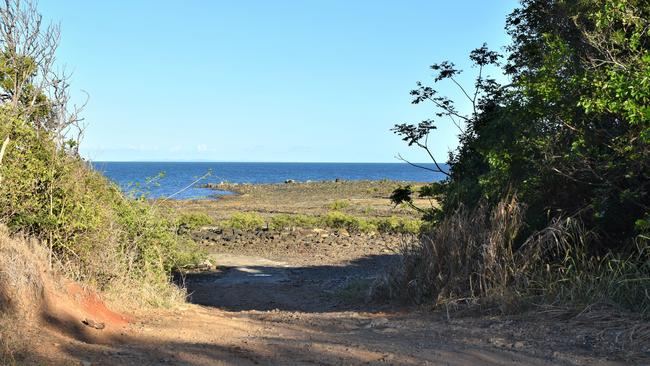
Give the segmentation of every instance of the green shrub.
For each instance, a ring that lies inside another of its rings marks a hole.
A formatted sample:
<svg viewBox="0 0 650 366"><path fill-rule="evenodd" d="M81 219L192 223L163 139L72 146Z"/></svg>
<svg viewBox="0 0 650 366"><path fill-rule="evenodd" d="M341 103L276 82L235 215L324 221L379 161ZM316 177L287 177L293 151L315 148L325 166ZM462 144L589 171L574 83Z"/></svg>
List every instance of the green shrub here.
<svg viewBox="0 0 650 366"><path fill-rule="evenodd" d="M374 220L374 223L377 227L378 231L384 232L401 233L406 233L415 234L419 233L422 225L423 221L419 219L404 218L393 216L386 218L379 218Z"/></svg>
<svg viewBox="0 0 650 366"><path fill-rule="evenodd" d="M410 233L415 234L419 233L421 229L423 224L422 220L414 219L402 219L400 223L400 231L406 233Z"/></svg>
<svg viewBox="0 0 650 366"><path fill-rule="evenodd" d="M326 214L323 219L325 226L332 228L338 228L343 229L354 230L359 228L359 219L349 215L342 213L338 211L334 211Z"/></svg>
<svg viewBox="0 0 650 366"><path fill-rule="evenodd" d="M176 224L178 228L184 228L188 230L192 230L197 229L201 227L210 225L214 224L214 219L210 216L202 212L194 212L192 213L182 213L176 220Z"/></svg>
<svg viewBox="0 0 650 366"><path fill-rule="evenodd" d="M394 232L399 230L400 224L399 218L395 217L396 216L392 216L388 218L377 219L377 224L380 231L387 232Z"/></svg>
<svg viewBox="0 0 650 366"><path fill-rule="evenodd" d="M259 229L263 228L266 224L264 218L260 215L256 213L252 212L237 212L232 215L229 219L220 223L224 227L233 228L243 230L252 230Z"/></svg>
<svg viewBox="0 0 650 366"><path fill-rule="evenodd" d="M279 214L271 216L268 220L268 228L271 230L283 230L289 228L317 228L315 227L338 229L345 229L350 231L371 232L382 232L412 234L418 234L423 224L423 220L403 217L375 218L366 218L353 216L339 211L331 211L324 215L320 216L313 216L302 214ZM242 230L256 230L264 227L266 223L264 218L260 215L255 213L242 212L244 213L235 213L231 218L220 223L222 227L234 228Z"/></svg>
<svg viewBox="0 0 650 366"><path fill-rule="evenodd" d="M329 204L328 207L332 210L341 210L346 208L350 206L350 201L348 200L335 200L335 201Z"/></svg>
<svg viewBox="0 0 650 366"><path fill-rule="evenodd" d="M359 231L364 232L378 232L379 228L377 224L371 221L360 219L358 223L358 227Z"/></svg>
<svg viewBox="0 0 650 366"><path fill-rule="evenodd" d="M269 228L273 230L282 230L288 228L300 227L301 228L308 228L317 227L319 224L319 220L317 217L300 214L295 215L285 214L279 214L271 217Z"/></svg>
<svg viewBox="0 0 650 366"><path fill-rule="evenodd" d="M423 224L422 220L416 219L395 217L385 218L367 218L357 217L337 211L333 211L321 216L311 216L300 214L295 215L285 214L274 215L270 218L269 229L276 230L280 230L293 227L307 228L322 227L337 229L345 229L350 231L371 232L387 232L394 233L415 234L419 233Z"/></svg>

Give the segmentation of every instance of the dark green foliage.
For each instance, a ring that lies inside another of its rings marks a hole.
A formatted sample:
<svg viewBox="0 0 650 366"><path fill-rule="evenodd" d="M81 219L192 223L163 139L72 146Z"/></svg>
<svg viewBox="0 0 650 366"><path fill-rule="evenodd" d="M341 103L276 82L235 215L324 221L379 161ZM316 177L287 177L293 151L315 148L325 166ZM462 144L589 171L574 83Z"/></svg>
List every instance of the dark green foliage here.
<svg viewBox="0 0 650 366"><path fill-rule="evenodd" d="M527 207L527 233L543 228L555 217L566 216L578 217L599 233L600 239L593 249L623 247L640 235L650 208L650 35L648 31L650 8L643 1L623 0L603 0L588 2L548 0L526 0L508 17L507 28L513 39L504 69L513 82L503 87L482 74L485 67L499 65L499 56L484 46L472 52L469 57L479 69L474 91L463 91L475 107L470 115L463 115L455 109L453 101L439 94L434 88L419 83L413 93L415 103L430 101L439 109L437 116L463 122L459 149L450 155L450 175L438 197L442 200L442 213L451 214L460 204L473 208L480 202L494 203L514 192ZM411 145L426 147L426 140L434 125L430 119L417 125L398 124L395 130ZM452 80L459 72L449 61L431 66L438 72L433 82ZM410 193L404 188L394 194L395 202L409 202Z"/></svg>
<svg viewBox="0 0 650 366"><path fill-rule="evenodd" d="M532 186L528 200L532 203L539 221L541 215L577 215L590 227L595 228L603 238L600 245L614 249L635 238L639 233L634 230L634 223L646 214L650 205L649 188L650 158L647 135L650 114L643 115L648 106L650 91L648 84L650 36L647 31L650 8L642 1L603 0L590 2L525 1L522 8L509 17L509 30L514 40L508 70L518 85L517 93L523 95L520 111L537 130L523 131L516 138L521 140L532 137L538 160L529 174L540 182ZM547 191L549 187L562 187L554 190Z"/></svg>
<svg viewBox="0 0 650 366"><path fill-rule="evenodd" d="M390 197L391 202L397 205L404 203L408 204L412 204L413 200L412 198L413 192L411 185L406 185L398 188L393 191Z"/></svg>
<svg viewBox="0 0 650 366"><path fill-rule="evenodd" d="M418 82L413 103L431 102L438 108L437 117L449 120L461 128L459 148L450 154L448 178L434 190L427 190L424 194L437 196L442 205L439 214L424 217L441 226L423 235L423 241L407 252L403 280L424 292L429 285L438 290L447 283L458 283L458 292L446 296L489 296L468 291L467 275L461 274L437 284L432 279L449 273L444 266L458 257L469 267L483 265L486 255L450 255L472 243L483 249L493 239L446 238L468 228L448 229L466 209L479 216L515 195L525 214L516 236L503 247L514 252L514 263L506 256L494 257L504 265L511 265L525 281L502 281L498 288L516 290L521 296L543 296L553 302L558 300L577 304L604 301L642 312L650 311L648 246L650 227L650 8L646 0L596 0L592 1L522 0L521 5L507 18L507 29L512 38L505 65L498 64L500 57L483 46L469 56L478 68L474 91L465 90L455 79L459 72L450 61L434 65L434 82L449 81L457 85L474 107L470 114L462 114L454 106L454 101L439 95L436 89ZM428 120L416 125L398 124L395 129L408 143L428 150L426 142L435 122ZM486 68L498 66L509 76L511 83L503 86L482 74ZM413 193L409 186L394 192L393 201L410 204ZM567 230L557 224L563 222L581 230ZM449 251L435 254L440 258L430 258L432 249ZM431 265L432 261L440 261L440 274ZM530 252L532 242L537 243L537 252ZM463 221L482 220L469 216Z"/></svg>
<svg viewBox="0 0 650 366"><path fill-rule="evenodd" d="M405 186L401 186L393 191L390 197L391 202L397 205L404 204L421 213L425 221L434 222L438 219L441 213L440 209L432 205L429 207L421 207L414 204L412 197L416 192L412 188L410 184ZM446 186L445 183L434 182L427 185L421 186L417 191L417 196L420 198L435 200L440 200Z"/></svg>

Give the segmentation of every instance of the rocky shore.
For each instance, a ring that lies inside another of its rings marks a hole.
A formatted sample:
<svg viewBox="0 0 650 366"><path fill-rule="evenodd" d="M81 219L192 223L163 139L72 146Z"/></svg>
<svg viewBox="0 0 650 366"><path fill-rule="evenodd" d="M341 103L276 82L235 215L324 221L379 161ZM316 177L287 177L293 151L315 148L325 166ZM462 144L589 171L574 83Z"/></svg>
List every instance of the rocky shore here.
<svg viewBox="0 0 650 366"><path fill-rule="evenodd" d="M317 258L324 263L336 263L346 258L365 255L392 254L402 245L413 239L413 235L406 234L350 232L344 229L337 230L318 228L309 229L303 228L297 228L281 230L243 230L227 228L207 227L190 233L194 240L202 244L211 253L222 253L260 255L272 259L286 259L290 257L296 262L301 262L301 259L312 261Z"/></svg>

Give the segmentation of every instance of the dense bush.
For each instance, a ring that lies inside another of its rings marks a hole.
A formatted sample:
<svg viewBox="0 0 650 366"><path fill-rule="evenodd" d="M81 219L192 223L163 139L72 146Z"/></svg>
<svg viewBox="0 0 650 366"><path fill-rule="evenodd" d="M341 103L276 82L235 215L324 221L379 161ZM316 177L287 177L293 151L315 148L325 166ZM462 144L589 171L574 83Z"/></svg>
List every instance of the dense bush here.
<svg viewBox="0 0 650 366"><path fill-rule="evenodd" d="M50 264L73 278L106 290L115 289L135 291L135 296L147 302L159 304L180 293L169 282L170 271L197 262L201 254L189 238L177 235L176 218L142 198L132 199L125 197L116 186L90 167L77 153L82 127L78 108L68 105L68 83L66 77L53 72L59 32L57 26L46 26L33 5L29 2L7 1L0 6L0 147L0 224L6 225L12 233L22 233L36 238L47 247Z"/></svg>
<svg viewBox="0 0 650 366"><path fill-rule="evenodd" d="M331 211L324 216L323 219L325 226L333 228L344 228L354 230L358 230L359 226L359 220L352 216L343 213L338 211Z"/></svg>
<svg viewBox="0 0 650 366"><path fill-rule="evenodd" d="M650 150L648 146L650 139L650 83L647 76L650 71L650 37L647 33L649 9L642 1L614 0L575 3L551 0L526 0L508 18L508 30L513 39L506 65L499 64L501 56L483 47L472 52L470 58L481 71L502 66L513 82L505 86L481 73L476 80L476 98L472 99L474 112L463 116L454 107L453 101L439 95L435 89L421 84L412 92L415 104L433 100L439 108L441 117L455 117L464 123L458 150L451 154L447 181L420 189L420 195L437 197L442 201L441 214L452 214L460 204L471 208L484 201L493 205L509 194L516 192L520 200L528 206L526 222L529 232L543 228L556 216L577 216L590 227L598 230L602 240L597 244L606 248L624 247L646 229L650 202ZM424 145L425 138L436 126L431 119L416 125L397 125L395 130L410 144ZM453 79L460 73L449 61L431 66L438 73L435 82ZM407 203L412 192L404 191L394 199Z"/></svg>
<svg viewBox="0 0 650 366"><path fill-rule="evenodd" d="M341 210L346 208L350 206L350 201L348 200L335 200L335 201L329 204L328 207L332 210Z"/></svg>
<svg viewBox="0 0 650 366"><path fill-rule="evenodd" d="M549 0L521 0L521 6L507 18L507 31L513 38L504 64L501 56L484 46L469 54L478 70L474 91L463 89L473 109L469 114L459 113L453 100L443 96L433 87L418 83L418 88L412 92L414 103L433 102L438 109L437 116L456 122L461 129L459 148L450 154L449 169L441 169L448 179L413 192L408 186L397 190L392 197L395 202L411 203L413 194L439 199L441 207L424 210L425 219L443 226L458 215L459 208L480 215L482 205L494 210L502 200L515 194L526 209L518 236L508 245L518 254L536 233L552 230L556 223L570 220L584 227L589 237L566 235L567 253L582 253L569 261L563 256L550 256L539 259L549 264L558 263L565 277L540 276L548 281L571 283L568 278L605 278L619 272L626 280L608 288L616 291L602 290L613 302L631 304L623 298L635 298L639 304L648 304L647 292L639 297L627 292L647 288L650 271L646 262L650 211L650 36L650 8L643 0L602 0L582 2ZM396 125L395 130L407 143L427 149L426 141L436 122L428 119L416 125L404 124ZM452 81L458 85L456 78L460 71L449 61L431 66L436 73L434 82ZM594 283L584 280L582 289L577 286L572 290L594 300L599 297ZM501 84L486 74L488 70L507 73L511 83ZM529 284L555 293L552 282ZM463 238L457 238L456 246L468 245ZM430 235L420 245L430 246Z"/></svg>
<svg viewBox="0 0 650 366"><path fill-rule="evenodd" d="M163 287L168 281L167 277L172 269L186 266L198 260L200 253L192 241L176 234L177 223L173 215L153 206L144 199L127 199L116 186L101 175L89 168L85 162L57 147L52 136L45 132L37 130L12 115L11 111L0 111L0 139L10 138L0 169L2 189L0 193L0 221L8 226L11 231L20 232L38 238L49 247L52 264L61 266L69 275L102 288L110 288L113 281L137 280L158 281Z"/></svg>

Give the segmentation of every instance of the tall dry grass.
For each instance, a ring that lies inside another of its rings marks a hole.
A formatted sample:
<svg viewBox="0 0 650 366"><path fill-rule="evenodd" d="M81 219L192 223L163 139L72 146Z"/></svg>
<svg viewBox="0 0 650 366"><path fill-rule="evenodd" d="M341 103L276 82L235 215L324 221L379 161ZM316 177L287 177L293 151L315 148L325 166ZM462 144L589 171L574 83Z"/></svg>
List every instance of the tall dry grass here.
<svg viewBox="0 0 650 366"><path fill-rule="evenodd" d="M35 241L17 236L11 238L5 226L0 226L0 364L7 365L20 364L31 352L25 329L25 324L30 324L36 315L43 302L44 290L44 278L48 269L48 257L44 248Z"/></svg>
<svg viewBox="0 0 650 366"><path fill-rule="evenodd" d="M590 245L597 237L595 233L588 230L579 220L566 218L553 220L549 226L531 236L519 250L522 282L516 285L530 294L544 295L546 304L565 304L586 308L596 304L605 305L619 309L637 312L646 316L650 316L650 247L647 238L640 236L623 250L616 252L594 252Z"/></svg>
<svg viewBox="0 0 650 366"><path fill-rule="evenodd" d="M469 210L461 206L449 217L430 230L421 234L419 241L407 243L401 249L402 264L386 279L385 291L389 291L389 296L405 297L418 303L429 301L437 303L446 299L461 299L483 297L495 291L501 291L511 279L514 274L514 259L512 244L521 227L523 210L514 198L509 201L502 202L491 212L483 205L474 210Z"/></svg>
<svg viewBox="0 0 650 366"><path fill-rule="evenodd" d="M33 315L36 307L43 301L44 277L49 271L48 257L47 252L40 244L33 240L18 236L10 236L6 227L0 225L0 313L5 314L19 314L23 316Z"/></svg>
<svg viewBox="0 0 650 366"><path fill-rule="evenodd" d="M449 304L472 304L507 312L515 312L533 304L548 304L582 308L597 303L605 303L620 309L636 311L645 314L650 313L650 252L647 239L641 237L626 251L600 253L590 249L597 236L576 219L569 217L553 219L546 229L531 234L520 247L525 209L513 196L491 208L483 204L472 210L462 207L423 234L418 241L405 244L401 250L401 263L375 285L375 296L407 299L416 303Z"/></svg>

